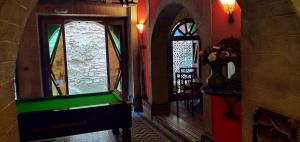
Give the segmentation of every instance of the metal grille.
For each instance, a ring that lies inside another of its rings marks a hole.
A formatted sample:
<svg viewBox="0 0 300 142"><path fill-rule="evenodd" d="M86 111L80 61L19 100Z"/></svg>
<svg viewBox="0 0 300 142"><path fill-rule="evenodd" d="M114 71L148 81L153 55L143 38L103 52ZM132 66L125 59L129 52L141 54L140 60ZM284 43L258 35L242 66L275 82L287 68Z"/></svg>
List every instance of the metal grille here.
<svg viewBox="0 0 300 142"><path fill-rule="evenodd" d="M184 68L191 67L192 67L193 61L193 44L191 40L187 40L185 41L173 41L173 55L172 53L173 59L173 79L175 82L175 73L178 72L179 72L180 68L186 67Z"/></svg>

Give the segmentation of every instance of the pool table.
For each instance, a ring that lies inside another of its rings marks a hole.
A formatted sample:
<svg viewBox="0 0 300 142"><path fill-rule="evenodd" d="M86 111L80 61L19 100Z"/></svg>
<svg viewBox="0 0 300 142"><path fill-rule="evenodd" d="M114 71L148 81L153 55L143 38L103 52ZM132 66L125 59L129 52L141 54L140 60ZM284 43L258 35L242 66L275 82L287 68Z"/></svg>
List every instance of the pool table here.
<svg viewBox="0 0 300 142"><path fill-rule="evenodd" d="M68 96L60 96L36 99L20 100L16 100L16 105L18 116L20 139L23 142L27 141L44 139L65 136L84 133L112 129L115 134L118 134L120 128L122 128L122 137L123 141L131 141L131 133L130 129L132 124L131 108L131 104L122 100L120 97L118 92L114 91L89 94L84 94Z"/></svg>

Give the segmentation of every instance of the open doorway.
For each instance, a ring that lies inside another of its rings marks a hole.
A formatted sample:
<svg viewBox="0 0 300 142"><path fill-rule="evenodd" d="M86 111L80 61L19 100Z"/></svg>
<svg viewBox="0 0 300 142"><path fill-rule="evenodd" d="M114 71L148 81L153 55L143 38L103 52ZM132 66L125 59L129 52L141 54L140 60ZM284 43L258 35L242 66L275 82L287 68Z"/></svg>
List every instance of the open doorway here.
<svg viewBox="0 0 300 142"><path fill-rule="evenodd" d="M98 18L92 19L68 17L55 17L49 18L45 16L40 18L39 19L39 26L41 45L42 72L44 91L44 96L59 96L81 94L104 92L111 90L118 90L122 92L123 88L122 80L125 74L121 73L126 69L125 67L121 68L122 60L124 63L126 57L124 37L124 21L99 19Z"/></svg>
<svg viewBox="0 0 300 142"><path fill-rule="evenodd" d="M172 64L172 69L170 74L172 74L173 86L174 88L175 82L175 74L181 71L180 70L180 69L185 68L196 68L194 76L199 79L201 72L201 65L199 61L198 54L198 50L199 52L201 47L200 38L198 34L197 35L198 28L197 26L192 19L183 19L179 21L178 21L172 29L170 35L171 33L171 58Z"/></svg>

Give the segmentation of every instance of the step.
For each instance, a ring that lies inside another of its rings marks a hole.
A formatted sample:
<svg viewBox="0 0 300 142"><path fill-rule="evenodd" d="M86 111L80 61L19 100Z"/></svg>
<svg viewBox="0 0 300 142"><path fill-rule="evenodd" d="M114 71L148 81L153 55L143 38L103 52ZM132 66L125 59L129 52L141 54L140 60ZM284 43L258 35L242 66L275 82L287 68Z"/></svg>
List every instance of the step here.
<svg viewBox="0 0 300 142"><path fill-rule="evenodd" d="M194 128L187 123L182 119L175 116L155 116L151 120L157 123L167 129L173 133L177 135L186 142L199 142L201 141L201 137L203 134L203 132ZM173 123L175 122L169 119L174 119L174 117L176 117L175 120L180 123Z"/></svg>

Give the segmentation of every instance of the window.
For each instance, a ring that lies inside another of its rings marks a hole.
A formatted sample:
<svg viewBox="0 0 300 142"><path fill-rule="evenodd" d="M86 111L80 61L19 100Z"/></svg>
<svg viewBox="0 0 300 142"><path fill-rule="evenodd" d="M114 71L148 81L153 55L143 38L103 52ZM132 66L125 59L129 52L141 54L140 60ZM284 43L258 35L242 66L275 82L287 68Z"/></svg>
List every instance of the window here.
<svg viewBox="0 0 300 142"><path fill-rule="evenodd" d="M185 19L180 21L174 26L173 30L172 28L171 36L174 37L178 37L193 36L197 36L197 33L198 29L194 22L190 19Z"/></svg>

